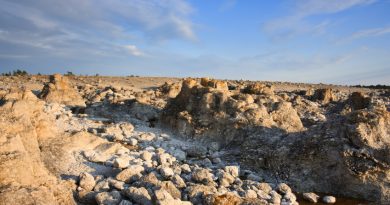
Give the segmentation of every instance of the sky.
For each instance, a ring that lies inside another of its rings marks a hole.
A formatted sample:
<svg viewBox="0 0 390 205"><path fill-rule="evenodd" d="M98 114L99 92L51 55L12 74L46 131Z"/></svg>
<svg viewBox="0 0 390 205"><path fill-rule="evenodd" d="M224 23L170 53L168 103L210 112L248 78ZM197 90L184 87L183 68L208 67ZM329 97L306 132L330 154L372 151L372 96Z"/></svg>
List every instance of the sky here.
<svg viewBox="0 0 390 205"><path fill-rule="evenodd" d="M343 84L390 84L390 0L230 0L47 0L0 0L0 73L22 68L30 73L40 73L44 74L72 72L78 74L161 76L186 77L200 77L205 76L222 79L238 79Z"/></svg>

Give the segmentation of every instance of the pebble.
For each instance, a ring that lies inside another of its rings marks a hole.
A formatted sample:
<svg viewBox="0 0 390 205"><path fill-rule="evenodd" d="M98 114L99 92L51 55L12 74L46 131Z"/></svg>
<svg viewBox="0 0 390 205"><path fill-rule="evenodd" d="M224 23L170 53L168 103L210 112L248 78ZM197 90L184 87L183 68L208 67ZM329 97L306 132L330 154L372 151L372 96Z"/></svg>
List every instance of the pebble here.
<svg viewBox="0 0 390 205"><path fill-rule="evenodd" d="M138 140L134 139L135 138L130 138L129 141L129 145L134 146L136 146L138 144Z"/></svg>

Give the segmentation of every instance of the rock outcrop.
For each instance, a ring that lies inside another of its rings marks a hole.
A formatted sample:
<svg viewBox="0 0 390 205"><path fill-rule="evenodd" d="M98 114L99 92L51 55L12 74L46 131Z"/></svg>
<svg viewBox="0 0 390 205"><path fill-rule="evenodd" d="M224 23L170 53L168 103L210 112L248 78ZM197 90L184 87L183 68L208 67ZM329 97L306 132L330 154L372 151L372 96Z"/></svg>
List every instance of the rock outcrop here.
<svg viewBox="0 0 390 205"><path fill-rule="evenodd" d="M386 185L389 181L390 165L389 154L390 118L385 106L371 104L372 99L356 93L350 96L340 93L336 96L335 92L330 89L317 89L313 96L295 96L290 97L272 92L264 92L264 86L252 84L241 92L237 90L218 89L214 83L210 84L208 79L199 84L196 79L185 79L183 83L181 92L169 102L162 115L162 121L184 136L188 136L210 142L218 142L223 148L238 149L241 164L251 169L265 174L261 176L271 181L275 179L287 182L296 190L303 192L313 192L335 194L350 197L361 197L370 200L390 201L390 190ZM346 104L353 108L348 111L340 112ZM229 183L228 177L222 181L224 185ZM301 119L305 120L307 127L303 126Z"/></svg>
<svg viewBox="0 0 390 205"><path fill-rule="evenodd" d="M86 107L85 102L84 100L78 92L77 90L70 86L70 84L68 78L59 74L55 74L51 76L50 77L50 82L46 84L39 95L39 99L40 98L48 102L52 102L62 104L73 107Z"/></svg>
<svg viewBox="0 0 390 205"><path fill-rule="evenodd" d="M229 91L226 82L206 79L202 79L200 84L194 79L185 79L183 83L181 91L177 96L168 103L167 107L163 110L162 121L181 134L207 140L215 141L225 145L237 140L243 140L239 135L245 135L242 131L247 131L255 127L262 127L270 129L278 129L285 132L297 132L305 130L296 111L289 102L286 102L276 96L270 97L274 92L267 92L263 95L263 89L267 86L260 86L259 90L255 89L258 85L253 88L257 94L245 94L238 91Z"/></svg>
<svg viewBox="0 0 390 205"><path fill-rule="evenodd" d="M41 156L40 147L41 143L55 134L52 122L55 121L43 113L43 102L36 98L32 92L25 90L21 90L13 89L3 96L1 100L4 104L0 106L0 162L0 204L75 204L72 196L71 189L63 182L58 181L46 168Z"/></svg>
<svg viewBox="0 0 390 205"><path fill-rule="evenodd" d="M336 98L334 94L332 89L328 88L324 88L326 89L319 89L315 90L313 96L312 94L312 99L320 102L325 104L336 100Z"/></svg>

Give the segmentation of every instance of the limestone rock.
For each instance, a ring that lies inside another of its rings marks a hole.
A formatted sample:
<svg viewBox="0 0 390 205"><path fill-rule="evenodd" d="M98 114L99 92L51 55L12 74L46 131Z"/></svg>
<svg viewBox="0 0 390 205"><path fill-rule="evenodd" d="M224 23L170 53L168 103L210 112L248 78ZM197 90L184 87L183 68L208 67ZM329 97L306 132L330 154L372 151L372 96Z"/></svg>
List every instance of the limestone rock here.
<svg viewBox="0 0 390 205"><path fill-rule="evenodd" d="M133 187L129 187L129 188L124 190L124 194L132 200L141 205L153 205L151 196L150 195L148 192L148 190L143 187L139 188Z"/></svg>
<svg viewBox="0 0 390 205"><path fill-rule="evenodd" d="M101 192L96 195L95 198L98 205L118 205L122 200L122 198L120 192L116 191L113 191L109 192Z"/></svg>
<svg viewBox="0 0 390 205"><path fill-rule="evenodd" d="M238 177L239 175L239 166L225 166L224 169L225 171L234 177Z"/></svg>
<svg viewBox="0 0 390 205"><path fill-rule="evenodd" d="M174 174L173 170L172 169L168 167L165 167L161 169L160 172L162 176L166 179L170 179Z"/></svg>
<svg viewBox="0 0 390 205"><path fill-rule="evenodd" d="M242 201L240 197L230 192L227 192L227 193L219 195L215 194L211 194L206 196L205 203L207 205L237 205L241 204Z"/></svg>
<svg viewBox="0 0 390 205"><path fill-rule="evenodd" d="M280 183L279 185L278 183L277 190L277 191L283 194L286 194L291 192L292 191L290 187L286 184L284 183Z"/></svg>
<svg viewBox="0 0 390 205"><path fill-rule="evenodd" d="M196 169L192 174L192 179L196 182L207 184L211 182L213 182L213 175L206 169Z"/></svg>
<svg viewBox="0 0 390 205"><path fill-rule="evenodd" d="M274 94L274 90L272 86L267 85L260 83L254 83L249 85L244 89L244 93L252 94L263 95L272 95Z"/></svg>
<svg viewBox="0 0 390 205"><path fill-rule="evenodd" d="M303 193L303 195L302 195L304 199L308 201L313 203L317 203L319 198L320 197L316 194L311 192L307 193Z"/></svg>
<svg viewBox="0 0 390 205"><path fill-rule="evenodd" d="M139 165L130 165L129 167L122 171L118 174L116 175L116 179L120 181L129 182L133 181L140 178L142 176L141 173L142 172L144 171L144 167Z"/></svg>
<svg viewBox="0 0 390 205"><path fill-rule="evenodd" d="M336 198L332 196L324 196L322 199L323 202L328 204L332 204L336 203Z"/></svg>
<svg viewBox="0 0 390 205"><path fill-rule="evenodd" d="M312 99L315 100L319 101L325 104L333 101L337 99L336 98L333 93L333 90L329 88L324 88L326 89L319 89L315 90L314 94L312 95Z"/></svg>
<svg viewBox="0 0 390 205"><path fill-rule="evenodd" d="M350 95L349 100L349 102L352 108L352 109L357 110L363 109L368 107L370 102L370 98L369 97L365 97L362 92L354 92Z"/></svg>
<svg viewBox="0 0 390 205"><path fill-rule="evenodd" d="M48 102L53 102L63 104L68 106L77 107L86 107L85 102L78 92L78 91L71 87L68 78L59 74L55 74L55 75L50 76L50 82L44 86L41 93L39 94L39 98L43 99Z"/></svg>
<svg viewBox="0 0 390 205"><path fill-rule="evenodd" d="M192 185L186 188L186 191L190 200L193 204L202 204L207 195L211 194L215 194L217 192L216 188L212 186L201 185L195 184L197 185Z"/></svg>

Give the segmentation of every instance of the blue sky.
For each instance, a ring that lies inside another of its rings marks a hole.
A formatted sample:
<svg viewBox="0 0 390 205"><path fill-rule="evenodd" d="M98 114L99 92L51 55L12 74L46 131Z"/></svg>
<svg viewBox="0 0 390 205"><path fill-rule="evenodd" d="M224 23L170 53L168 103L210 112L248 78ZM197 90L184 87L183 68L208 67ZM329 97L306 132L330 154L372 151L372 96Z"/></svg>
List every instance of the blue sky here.
<svg viewBox="0 0 390 205"><path fill-rule="evenodd" d="M71 71L78 74L127 75L193 77L207 76L218 78L260 80L347 84L390 84L390 0L284 0L280 1L268 0L152 0L70 0L66 1L48 0L0 0L0 72L18 69L24 69L32 73L50 73Z"/></svg>

